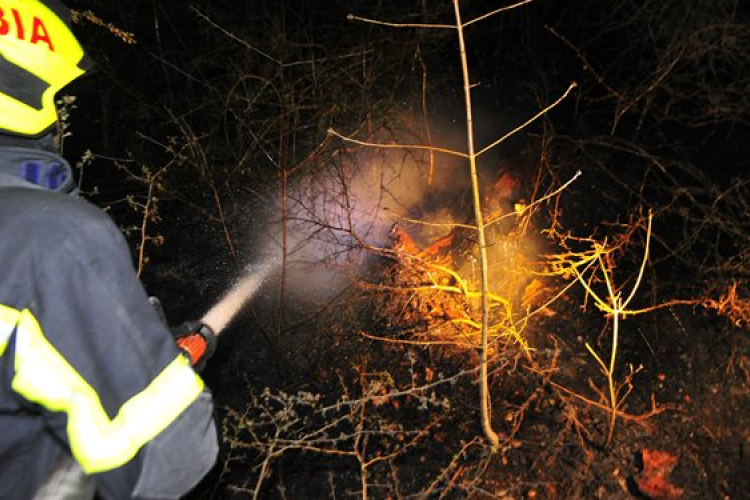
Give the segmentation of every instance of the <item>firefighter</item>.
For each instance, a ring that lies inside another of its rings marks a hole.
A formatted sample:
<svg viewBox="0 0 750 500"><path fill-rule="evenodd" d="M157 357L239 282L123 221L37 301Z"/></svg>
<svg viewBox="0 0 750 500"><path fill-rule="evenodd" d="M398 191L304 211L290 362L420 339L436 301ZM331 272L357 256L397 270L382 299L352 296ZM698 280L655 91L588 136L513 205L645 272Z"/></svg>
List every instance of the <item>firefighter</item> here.
<svg viewBox="0 0 750 500"><path fill-rule="evenodd" d="M70 11L55 0L0 0L0 499L63 498L90 498L95 494L103 499L148 498L178 498L192 489L214 464L218 448L211 396L187 356L183 355L151 304L135 272L125 240L113 222L102 211L78 197L70 165L57 154L57 115L53 98L61 88L88 70L87 57L70 29Z"/></svg>

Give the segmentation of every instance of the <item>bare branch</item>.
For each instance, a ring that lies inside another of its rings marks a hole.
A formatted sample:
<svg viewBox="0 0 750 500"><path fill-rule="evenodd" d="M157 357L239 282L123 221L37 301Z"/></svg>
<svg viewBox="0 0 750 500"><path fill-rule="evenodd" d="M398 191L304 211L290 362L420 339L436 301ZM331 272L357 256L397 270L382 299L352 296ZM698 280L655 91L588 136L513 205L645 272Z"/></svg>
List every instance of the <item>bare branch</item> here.
<svg viewBox="0 0 750 500"><path fill-rule="evenodd" d="M432 29L456 29L456 25L436 24L408 23L396 23L380 21L361 17L351 14L347 14L347 20L355 20L367 23L372 24L395 28L409 28Z"/></svg>
<svg viewBox="0 0 750 500"><path fill-rule="evenodd" d="M502 143L510 137L524 129L536 120L541 117L561 103L570 93L573 89L577 87L577 82L572 82L562 96L561 96L555 101L540 111L525 122L504 135L500 138L477 153L476 156L478 157Z"/></svg>
<svg viewBox="0 0 750 500"><path fill-rule="evenodd" d="M530 3L535 0L524 0L508 6L502 7L481 16L477 18L471 20L463 24L464 28L488 18L502 12L509 11Z"/></svg>
<svg viewBox="0 0 750 500"><path fill-rule="evenodd" d="M339 133L330 127L328 133L341 139L347 142L363 146L384 149L411 149L433 151L463 158L468 158L468 154L449 149L425 145L409 144L384 144L362 141L345 136Z"/></svg>

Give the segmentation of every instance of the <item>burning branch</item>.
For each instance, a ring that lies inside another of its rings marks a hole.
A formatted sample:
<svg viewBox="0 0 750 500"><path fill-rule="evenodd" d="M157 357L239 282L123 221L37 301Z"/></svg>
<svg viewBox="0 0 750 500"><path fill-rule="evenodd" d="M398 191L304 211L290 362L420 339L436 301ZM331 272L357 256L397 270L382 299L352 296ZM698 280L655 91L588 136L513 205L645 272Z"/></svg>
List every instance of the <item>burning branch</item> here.
<svg viewBox="0 0 750 500"><path fill-rule="evenodd" d="M410 245L415 254L409 254L402 248L385 275L386 284L361 284L362 288L380 292L389 292L375 297L375 303L383 316L388 317L391 327L405 325L411 335L421 332L430 336L422 340L390 339L363 333L367 337L395 343L427 345L443 344L473 349L481 346L482 324L473 319L477 302L481 300L483 294L475 289L469 280L450 267L451 263L440 263L450 257L428 255L421 258L417 249ZM489 290L486 294L491 318L487 330L489 342L488 351L496 350L496 341L502 338L511 340L524 352L528 351L528 346L522 335L524 321L514 321L511 301Z"/></svg>
<svg viewBox="0 0 750 500"><path fill-rule="evenodd" d="M717 299L706 299L702 304L705 308L715 310L717 314L727 317L738 327L747 327L750 323L750 299L746 298L740 296L737 291L738 283L734 282L728 288L726 292Z"/></svg>

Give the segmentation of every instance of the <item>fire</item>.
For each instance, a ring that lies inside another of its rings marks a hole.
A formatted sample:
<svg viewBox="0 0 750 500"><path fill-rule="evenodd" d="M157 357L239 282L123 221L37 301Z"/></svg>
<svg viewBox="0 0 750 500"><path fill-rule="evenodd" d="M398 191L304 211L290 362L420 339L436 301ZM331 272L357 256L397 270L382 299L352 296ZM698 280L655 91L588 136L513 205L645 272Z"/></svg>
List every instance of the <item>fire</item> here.
<svg viewBox="0 0 750 500"><path fill-rule="evenodd" d="M390 340L430 344L449 344L465 348L477 348L480 338L480 297L475 230L466 225L457 225L447 234L421 245L406 228L396 223L390 231L391 241L379 285L371 287L377 291L374 298L375 309L384 320L386 329L396 337ZM531 237L526 234L527 225L518 218L515 224L498 225L488 229L491 321L488 335L496 351L498 345L512 344L525 350L528 346L523 334L526 312L537 307L544 317L554 315L554 311L543 306L550 295L545 283L533 274L535 246ZM497 184L507 189L508 184L504 181Z"/></svg>

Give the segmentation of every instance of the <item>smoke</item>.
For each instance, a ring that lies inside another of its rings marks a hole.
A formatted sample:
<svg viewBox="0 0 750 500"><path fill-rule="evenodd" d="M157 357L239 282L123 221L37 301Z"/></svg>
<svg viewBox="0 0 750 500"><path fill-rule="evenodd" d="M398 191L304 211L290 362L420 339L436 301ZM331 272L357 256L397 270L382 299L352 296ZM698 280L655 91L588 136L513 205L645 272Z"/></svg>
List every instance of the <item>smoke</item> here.
<svg viewBox="0 0 750 500"><path fill-rule="evenodd" d="M287 253L288 275L304 278L288 280L288 292L297 298L324 301L330 299L350 283L353 276L365 275L372 260L373 248L388 248L391 243L391 232L395 224L414 226L407 219L429 219L433 222L452 222L454 217L450 210L431 205L427 182L429 165L424 154L408 151L392 150L366 150L351 154L341 154L324 168L295 182L290 191L287 226ZM437 226L430 226L432 232L439 232ZM440 158L444 166L449 159ZM445 227L441 230L444 234L451 228Z"/></svg>
<svg viewBox="0 0 750 500"><path fill-rule="evenodd" d="M450 232L453 223L471 223L473 219L469 171L467 159L442 153L435 153L432 173L429 153L425 150L363 147L350 150L341 149L326 160L290 179L286 209L286 242L282 236L281 205L267 206L267 236L275 243L265 254L281 261L285 251L285 296L296 307L302 303L326 303L357 279L366 276L373 262L374 248L390 248L392 231L397 224L408 232L419 245L426 246ZM447 119L433 122L435 143L445 147L461 150L465 139L461 124ZM423 139L404 131L376 133L371 142L391 144L423 144ZM497 152L482 157L479 165L482 184L490 185L503 167L499 164ZM495 131L504 129L496 119L487 126ZM271 298L279 284L277 280L274 287L268 287L268 301L275 301Z"/></svg>

